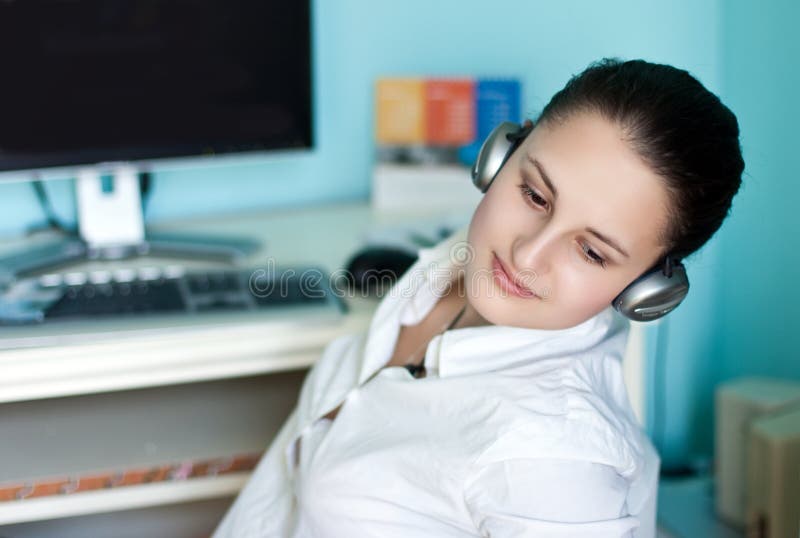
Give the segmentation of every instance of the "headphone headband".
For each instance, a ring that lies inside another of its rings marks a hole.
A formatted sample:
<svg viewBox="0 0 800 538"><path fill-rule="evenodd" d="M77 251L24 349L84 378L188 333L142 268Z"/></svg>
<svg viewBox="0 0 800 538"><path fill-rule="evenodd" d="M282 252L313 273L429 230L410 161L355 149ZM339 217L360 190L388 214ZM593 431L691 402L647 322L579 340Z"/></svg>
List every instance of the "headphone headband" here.
<svg viewBox="0 0 800 538"><path fill-rule="evenodd" d="M533 130L534 126L533 122L527 119L516 131L512 132L506 134L506 139L513 144L519 144Z"/></svg>

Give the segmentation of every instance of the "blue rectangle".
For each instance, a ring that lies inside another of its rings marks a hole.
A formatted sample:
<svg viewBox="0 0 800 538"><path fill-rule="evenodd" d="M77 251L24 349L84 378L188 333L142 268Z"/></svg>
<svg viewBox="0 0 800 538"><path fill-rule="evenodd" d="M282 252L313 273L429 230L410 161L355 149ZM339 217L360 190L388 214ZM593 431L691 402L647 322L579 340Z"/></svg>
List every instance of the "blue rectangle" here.
<svg viewBox="0 0 800 538"><path fill-rule="evenodd" d="M482 141L498 124L504 121L521 122L520 83L517 79L478 79L476 86L476 112L477 126L476 133L478 141Z"/></svg>
<svg viewBox="0 0 800 538"><path fill-rule="evenodd" d="M504 121L521 122L521 84L519 80L510 78L502 79L477 79L475 86L475 98L476 138L474 142L460 148L459 155L460 160L466 164L471 164L475 159L482 143L494 128Z"/></svg>

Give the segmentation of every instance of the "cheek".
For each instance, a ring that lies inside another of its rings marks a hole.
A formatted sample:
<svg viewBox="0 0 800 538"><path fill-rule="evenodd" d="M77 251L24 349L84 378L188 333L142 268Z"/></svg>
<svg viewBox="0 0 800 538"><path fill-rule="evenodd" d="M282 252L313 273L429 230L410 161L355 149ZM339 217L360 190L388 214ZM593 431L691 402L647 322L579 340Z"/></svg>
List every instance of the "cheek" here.
<svg viewBox="0 0 800 538"><path fill-rule="evenodd" d="M498 247L507 242L513 237L512 230L522 230L531 225L526 221L527 209L519 196L515 197L515 192L513 185L507 177L502 178L498 177L483 197L474 212L468 230L468 241L477 248L493 245Z"/></svg>
<svg viewBox="0 0 800 538"><path fill-rule="evenodd" d="M610 303L614 296L609 288L596 279L586 279L573 285L562 286L561 289L566 290L570 294L569 303L575 305L577 309L585 311L599 311Z"/></svg>
<svg viewBox="0 0 800 538"><path fill-rule="evenodd" d="M621 285L616 278L611 278L607 275L582 274L563 272L559 284L559 301L564 307L564 315L575 321L576 324L593 316L609 306L620 290Z"/></svg>
<svg viewBox="0 0 800 538"><path fill-rule="evenodd" d="M492 227L495 226L495 217L493 217L488 198L485 196L481 201L475 210L472 217L468 228L467 241L470 246L470 257L467 264L466 269L468 273L472 273L486 262L485 257L485 252L490 249L496 234Z"/></svg>
<svg viewBox="0 0 800 538"><path fill-rule="evenodd" d="M488 194L483 197L473 213L468 230L468 241L472 244L477 241L483 239L484 232L490 228L491 220L491 200Z"/></svg>

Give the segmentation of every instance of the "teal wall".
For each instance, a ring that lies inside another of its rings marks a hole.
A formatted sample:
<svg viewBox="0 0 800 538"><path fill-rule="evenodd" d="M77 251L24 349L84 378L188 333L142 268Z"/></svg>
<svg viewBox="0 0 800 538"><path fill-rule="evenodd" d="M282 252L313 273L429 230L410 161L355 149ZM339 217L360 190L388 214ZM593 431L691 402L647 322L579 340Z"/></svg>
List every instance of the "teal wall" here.
<svg viewBox="0 0 800 538"><path fill-rule="evenodd" d="M756 374L800 380L800 287L796 276L800 274L800 225L798 221L800 193L800 43L797 24L800 19L800 3L793 1L750 2L738 0L724 3L722 81L724 96L739 116L746 167L743 192L737 200L721 239L722 265L719 274L716 293L718 321L714 334L716 380L721 381L743 375Z"/></svg>
<svg viewBox="0 0 800 538"><path fill-rule="evenodd" d="M800 119L800 73L797 69L800 49L796 23L800 18L800 3L793 1L750 2L743 0L727 0L719 7L719 95L738 117L746 167L741 191L734 200L730 218L709 245L688 263L693 290L683 306L665 320L668 328L665 378L654 377L648 394L652 404L658 396L665 402L666 424L657 428L650 413L650 431L658 434L665 468L711 456L713 449L714 390L719 383L741 376L758 375L800 380L800 288L794 275L800 274L800 244L796 200L800 199L800 136L796 135Z"/></svg>
<svg viewBox="0 0 800 538"><path fill-rule="evenodd" d="M795 66L799 51L788 49L788 38L799 13L795 4L678 0L670 2L631 0L543 2L539 1L407 0L401 3L371 0L315 0L314 5L315 149L305 152L157 166L148 220L233 212L245 209L296 206L339 200L367 200L372 153L372 81L379 75L414 74L519 76L524 82L524 109L533 116L573 73L605 55L675 64L690 71L740 115L749 174L730 221L702 251L686 262L693 288L685 302L660 325L650 327L652 356L659 331L665 337L663 373L649 361L647 429L657 435L665 467L711 454L712 396L715 382L752 371L797 376L790 345L797 341L797 292L788 280L800 255L789 217L793 196L800 188L790 172L798 169L792 133L797 118ZM30 188L22 183L0 184L0 234L18 233L41 219ZM69 181L49 183L59 212L68 220L75 217ZM661 398L665 414L654 415L656 394Z"/></svg>

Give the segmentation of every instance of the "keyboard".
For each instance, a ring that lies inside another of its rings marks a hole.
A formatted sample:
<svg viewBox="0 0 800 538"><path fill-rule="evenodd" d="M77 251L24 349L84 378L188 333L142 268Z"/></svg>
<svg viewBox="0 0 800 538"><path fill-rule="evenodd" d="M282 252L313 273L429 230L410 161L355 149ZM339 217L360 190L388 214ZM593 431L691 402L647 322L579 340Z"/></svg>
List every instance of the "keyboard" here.
<svg viewBox="0 0 800 538"><path fill-rule="evenodd" d="M345 303L332 290L328 273L316 268L274 268L251 270L222 269L188 272L176 267L44 275L26 282L23 288L0 298L0 325L44 323L66 320L122 318L133 318L160 314L197 315L208 313L261 311L300 307L334 308L345 312Z"/></svg>

